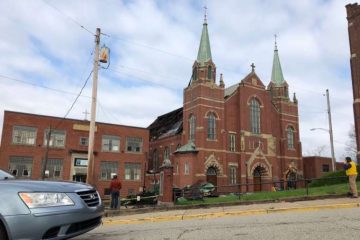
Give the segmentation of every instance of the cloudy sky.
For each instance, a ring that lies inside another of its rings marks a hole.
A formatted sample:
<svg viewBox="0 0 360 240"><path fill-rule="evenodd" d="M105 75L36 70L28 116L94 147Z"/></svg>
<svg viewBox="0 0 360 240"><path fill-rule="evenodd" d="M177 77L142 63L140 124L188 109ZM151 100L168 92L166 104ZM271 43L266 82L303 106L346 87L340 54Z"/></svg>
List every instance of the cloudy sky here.
<svg viewBox="0 0 360 240"><path fill-rule="evenodd" d="M175 1L159 0L62 0L1 0L0 5L0 53L0 123L2 127L4 109L7 110L64 117L92 70L95 30L100 27L102 32L101 43L111 48L111 62L109 68L99 70L97 121L135 126L146 127L158 116L182 106L182 92L189 82L192 65L197 55L204 16L203 5L207 5L208 26L213 60L217 66L217 74L223 73L226 86L237 83L251 71L250 64L255 63L257 73L266 86L270 81L274 46L274 34L278 35L277 42L284 76L289 85L291 96L295 91L299 102L300 130L304 156L312 154L321 146L326 146L322 156L330 156L329 133L321 130L310 131L311 127L328 129L327 106L325 92L329 88L336 157L339 161L344 154L345 144L353 122L352 91L349 58L349 47L345 5L350 2L341 0L212 0L179 0ZM79 119L85 119L84 110L90 111L92 76L68 117Z"/></svg>

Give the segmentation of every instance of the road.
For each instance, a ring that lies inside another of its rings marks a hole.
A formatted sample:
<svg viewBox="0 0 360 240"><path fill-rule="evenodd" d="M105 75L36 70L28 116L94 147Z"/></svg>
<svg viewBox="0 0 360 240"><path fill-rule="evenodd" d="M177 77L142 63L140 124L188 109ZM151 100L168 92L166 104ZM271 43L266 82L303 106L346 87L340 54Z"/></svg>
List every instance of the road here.
<svg viewBox="0 0 360 240"><path fill-rule="evenodd" d="M188 240L197 239L201 240L238 239L266 240L270 239L283 240L323 239L330 240L346 239L351 240L360 239L360 208L352 208L348 209L335 209L314 211L274 213L270 214L245 216L231 216L204 220L194 219L196 220L173 221L149 223L120 225L116 224L106 224L86 234L77 237L76 240L143 240Z"/></svg>

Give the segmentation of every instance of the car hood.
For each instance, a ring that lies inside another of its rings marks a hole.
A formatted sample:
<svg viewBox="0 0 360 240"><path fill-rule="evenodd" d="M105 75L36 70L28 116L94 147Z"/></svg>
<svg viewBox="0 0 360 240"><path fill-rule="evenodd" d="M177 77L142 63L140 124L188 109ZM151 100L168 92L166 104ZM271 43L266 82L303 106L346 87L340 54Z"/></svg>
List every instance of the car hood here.
<svg viewBox="0 0 360 240"><path fill-rule="evenodd" d="M8 186L18 190L18 192L22 191L39 192L70 192L85 191L94 189L92 186L84 183L75 182L57 181L43 181L23 180L1 180L0 184L4 184Z"/></svg>

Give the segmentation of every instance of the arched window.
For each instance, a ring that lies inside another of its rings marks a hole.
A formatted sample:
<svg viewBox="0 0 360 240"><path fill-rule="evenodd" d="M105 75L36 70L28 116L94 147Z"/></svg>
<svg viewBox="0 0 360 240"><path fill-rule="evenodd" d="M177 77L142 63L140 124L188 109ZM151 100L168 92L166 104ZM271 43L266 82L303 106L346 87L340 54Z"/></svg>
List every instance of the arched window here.
<svg viewBox="0 0 360 240"><path fill-rule="evenodd" d="M260 106L259 101L254 98L252 98L250 102L250 117L251 129L252 133L256 134L260 134Z"/></svg>
<svg viewBox="0 0 360 240"><path fill-rule="evenodd" d="M159 164L158 151L156 149L153 151L152 160L152 170L157 171L159 170Z"/></svg>
<svg viewBox="0 0 360 240"><path fill-rule="evenodd" d="M197 69L195 66L193 69L193 74L192 78L193 80L197 80Z"/></svg>
<svg viewBox="0 0 360 240"><path fill-rule="evenodd" d="M287 144L289 149L294 149L294 131L293 127L289 126L287 129Z"/></svg>
<svg viewBox="0 0 360 240"><path fill-rule="evenodd" d="M190 119L189 120L189 140L193 141L194 143L195 137L196 121L196 119L194 115L191 115Z"/></svg>
<svg viewBox="0 0 360 240"><path fill-rule="evenodd" d="M212 78L212 67L210 66L208 66L208 77L207 77L210 81Z"/></svg>
<svg viewBox="0 0 360 240"><path fill-rule="evenodd" d="M212 112L211 111L208 115L208 131L207 138L211 140L215 140L216 138L216 117L214 113Z"/></svg>
<svg viewBox="0 0 360 240"><path fill-rule="evenodd" d="M166 160L164 159L169 159L170 155L170 148L169 147L165 147L164 152L164 158L162 159Z"/></svg>

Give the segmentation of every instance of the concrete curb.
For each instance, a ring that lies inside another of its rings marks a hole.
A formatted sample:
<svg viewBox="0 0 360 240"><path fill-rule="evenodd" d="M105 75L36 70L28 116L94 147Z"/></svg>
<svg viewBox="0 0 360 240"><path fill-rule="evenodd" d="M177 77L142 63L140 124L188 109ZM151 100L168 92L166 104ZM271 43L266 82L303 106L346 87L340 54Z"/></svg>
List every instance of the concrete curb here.
<svg viewBox="0 0 360 240"><path fill-rule="evenodd" d="M238 206L244 205L261 204L267 203L288 202L294 202L314 200L327 199L333 199L345 197L347 196L344 194L340 194L338 195L332 195L312 196L292 197L280 199L272 200L251 201L239 202L233 202L219 203L207 204L185 205L163 206L156 206L140 208L127 209L115 210L106 210L104 216L105 217L114 217L119 216L139 214L143 213L162 212L177 210L201 209L206 209L214 207Z"/></svg>
<svg viewBox="0 0 360 240"><path fill-rule="evenodd" d="M217 212L200 214L180 215L181 214L175 215L163 216L143 218L127 219L107 219L103 220L103 225L122 224L139 224L147 222L155 222L174 221L178 221L196 219L208 219L224 217L231 216L242 216L264 214L268 214L288 212L313 211L328 209L354 208L360 207L360 203L344 203L340 204L334 204L311 206L301 207L269 209L244 210L233 211Z"/></svg>

